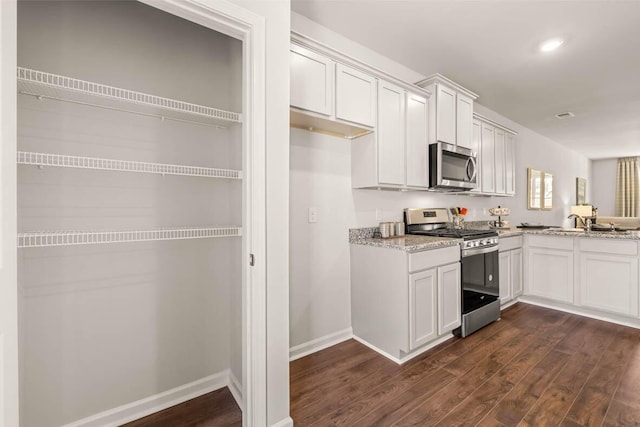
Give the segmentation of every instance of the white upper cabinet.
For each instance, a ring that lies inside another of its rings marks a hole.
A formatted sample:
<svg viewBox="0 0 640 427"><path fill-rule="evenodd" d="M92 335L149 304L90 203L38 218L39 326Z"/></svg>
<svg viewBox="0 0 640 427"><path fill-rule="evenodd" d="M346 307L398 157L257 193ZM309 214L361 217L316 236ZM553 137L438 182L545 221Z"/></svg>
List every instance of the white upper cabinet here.
<svg viewBox="0 0 640 427"><path fill-rule="evenodd" d="M482 122L481 137L481 156L482 160L481 173L482 193L495 193L495 128L488 124Z"/></svg>
<svg viewBox="0 0 640 427"><path fill-rule="evenodd" d="M380 183L403 186L405 182L405 148L404 144L405 134L405 91L400 87L384 81L379 81L377 142L378 146L378 179Z"/></svg>
<svg viewBox="0 0 640 427"><path fill-rule="evenodd" d="M478 152L477 156L478 172L480 178L476 192L480 194L504 196L515 196L515 141L514 132L488 119L476 114L472 126L472 141L471 148L473 152Z"/></svg>
<svg viewBox="0 0 640 427"><path fill-rule="evenodd" d="M456 145L471 149L472 149L473 127L472 129L473 119L473 99L460 93L458 93L456 97Z"/></svg>
<svg viewBox="0 0 640 427"><path fill-rule="evenodd" d="M436 106L436 122L435 129L437 141L445 142L451 144L456 144L456 92L448 87L443 85L437 85L435 102Z"/></svg>
<svg viewBox="0 0 640 427"><path fill-rule="evenodd" d="M494 150L495 156L494 162L495 174L495 192L498 194L506 194L505 171L505 131L496 127L495 132Z"/></svg>
<svg viewBox="0 0 640 427"><path fill-rule="evenodd" d="M416 84L430 91L436 96L431 97L430 126L430 143L443 142L471 149L472 143L473 103L477 95L443 76L439 74L435 74Z"/></svg>
<svg viewBox="0 0 640 427"><path fill-rule="evenodd" d="M406 98L406 185L409 187L419 187L424 188L428 187L428 100L424 97L415 94L407 93Z"/></svg>
<svg viewBox="0 0 640 427"><path fill-rule="evenodd" d="M336 118L342 120L373 127L376 120L376 95L377 91L376 78L367 74L341 64L337 64L336 69Z"/></svg>
<svg viewBox="0 0 640 427"><path fill-rule="evenodd" d="M296 45L291 45L290 54L290 76L291 81L290 106L328 116L332 116L334 112L333 105L335 62L326 57L312 51Z"/></svg>
<svg viewBox="0 0 640 427"><path fill-rule="evenodd" d="M515 168L515 142L514 135L506 132L505 139L505 184L506 194L511 196L515 195L515 181L516 177Z"/></svg>

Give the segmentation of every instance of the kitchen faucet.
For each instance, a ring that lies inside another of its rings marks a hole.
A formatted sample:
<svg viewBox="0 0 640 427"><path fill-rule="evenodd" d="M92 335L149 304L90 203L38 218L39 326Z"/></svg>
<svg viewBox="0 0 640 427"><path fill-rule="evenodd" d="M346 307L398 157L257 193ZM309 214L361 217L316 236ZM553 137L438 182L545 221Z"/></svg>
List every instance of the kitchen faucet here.
<svg viewBox="0 0 640 427"><path fill-rule="evenodd" d="M592 221L590 217L584 218L576 214L571 214L567 217L570 219L572 218L579 219L581 222L586 231L591 231Z"/></svg>

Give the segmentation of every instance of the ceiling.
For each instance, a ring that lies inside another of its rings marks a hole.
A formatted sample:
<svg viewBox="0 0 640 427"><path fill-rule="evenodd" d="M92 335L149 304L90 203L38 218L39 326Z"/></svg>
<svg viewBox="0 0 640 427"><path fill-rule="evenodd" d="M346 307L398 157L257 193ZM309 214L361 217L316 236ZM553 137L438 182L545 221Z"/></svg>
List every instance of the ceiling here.
<svg viewBox="0 0 640 427"><path fill-rule="evenodd" d="M640 0L624 1L549 1L485 0L463 1L395 0L292 0L292 10L330 29L426 76L438 72L479 94L479 103L592 159L640 155ZM558 50L548 53L539 52L540 42L553 37L562 37L566 41ZM559 120L554 115L566 111L574 113L576 117Z"/></svg>

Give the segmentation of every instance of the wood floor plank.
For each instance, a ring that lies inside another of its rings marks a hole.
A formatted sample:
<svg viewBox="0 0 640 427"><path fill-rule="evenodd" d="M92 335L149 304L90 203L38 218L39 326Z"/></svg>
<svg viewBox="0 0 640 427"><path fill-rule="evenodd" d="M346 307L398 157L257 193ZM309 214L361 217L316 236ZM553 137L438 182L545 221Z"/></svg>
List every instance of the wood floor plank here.
<svg viewBox="0 0 640 427"><path fill-rule="evenodd" d="M582 425L600 425L604 419L609 405L627 366L640 341L637 335L624 327L620 327L615 340L606 350L571 407L566 417L567 421Z"/></svg>
<svg viewBox="0 0 640 427"><path fill-rule="evenodd" d="M392 425L403 426L427 426L434 425L455 408L477 389L482 386L485 382L504 367L520 352L528 347L528 334L524 334L520 332L512 336L510 340L504 337L504 341L494 342L493 351L486 353L484 358L478 361L469 371L464 373L434 396L424 401L404 417L397 421Z"/></svg>
<svg viewBox="0 0 640 427"><path fill-rule="evenodd" d="M557 343L545 340L535 341L524 348L515 358L506 362L504 367L484 384L476 390L450 413L437 424L444 426L454 425L459 426L474 426L480 422L488 412L495 408L505 395L515 387L527 373L533 369L552 349Z"/></svg>
<svg viewBox="0 0 640 427"><path fill-rule="evenodd" d="M547 426L581 427L586 425L623 426L640 426L640 330L525 304L519 303L502 312L500 320L463 339L453 338L404 364L397 365L354 340L349 340L290 363L291 414L297 426L347 426L432 425L475 425L484 427ZM240 426L241 413L227 389L220 402L213 402L210 394L129 424L136 427L163 426Z"/></svg>
<svg viewBox="0 0 640 427"><path fill-rule="evenodd" d="M631 405L614 399L610 406L603 424L604 427L628 427L632 426L636 427L640 426L640 408L636 405Z"/></svg>
<svg viewBox="0 0 640 427"><path fill-rule="evenodd" d="M563 369L539 398L526 416L518 425L535 427L544 425L555 426L560 424L597 363L614 339L615 335L604 336L598 331L587 329L582 331L581 346L570 358Z"/></svg>
<svg viewBox="0 0 640 427"><path fill-rule="evenodd" d="M523 419L530 409L565 365L570 356L565 353L550 349L554 347L554 342L540 342L533 344L516 360L504 369L505 373L504 378L510 382L515 382L515 386L506 394L488 414L489 419L494 419L506 425L515 425Z"/></svg>
<svg viewBox="0 0 640 427"><path fill-rule="evenodd" d="M216 427L221 426L238 427L242 426L242 413L229 390L226 386L225 388L212 392L191 400L140 419L124 425L123 427L163 427L170 426L193 427Z"/></svg>

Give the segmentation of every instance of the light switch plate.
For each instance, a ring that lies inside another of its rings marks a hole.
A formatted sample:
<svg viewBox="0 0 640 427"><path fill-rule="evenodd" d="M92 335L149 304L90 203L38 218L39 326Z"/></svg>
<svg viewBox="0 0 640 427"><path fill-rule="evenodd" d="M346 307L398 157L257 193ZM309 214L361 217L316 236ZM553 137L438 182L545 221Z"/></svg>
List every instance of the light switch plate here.
<svg viewBox="0 0 640 427"><path fill-rule="evenodd" d="M317 208L315 207L309 207L308 212L308 222L311 223L316 223L317 221Z"/></svg>

